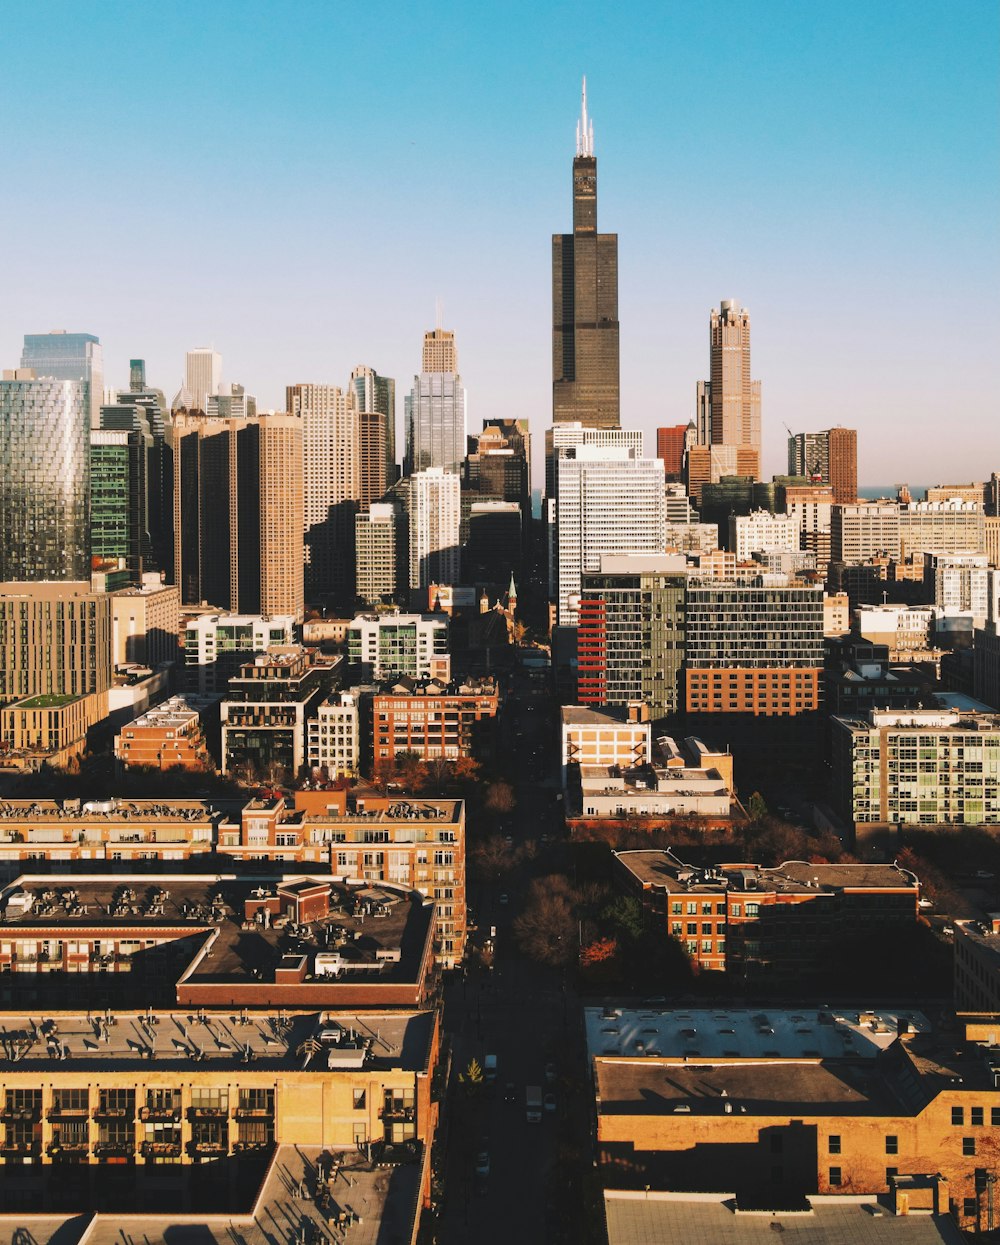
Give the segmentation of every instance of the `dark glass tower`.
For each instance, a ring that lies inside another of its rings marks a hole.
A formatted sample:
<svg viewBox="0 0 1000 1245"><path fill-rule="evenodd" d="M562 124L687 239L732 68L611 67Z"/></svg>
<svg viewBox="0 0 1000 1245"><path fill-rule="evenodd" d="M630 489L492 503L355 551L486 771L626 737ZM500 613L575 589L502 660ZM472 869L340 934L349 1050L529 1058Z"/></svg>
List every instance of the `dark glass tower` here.
<svg viewBox="0 0 1000 1245"><path fill-rule="evenodd" d="M618 285L618 235L597 233L597 163L593 151L593 126L587 115L586 83L584 79L581 119L577 128L577 153L573 163L573 234L553 236L553 423L578 421L586 427L613 428L620 427Z"/></svg>

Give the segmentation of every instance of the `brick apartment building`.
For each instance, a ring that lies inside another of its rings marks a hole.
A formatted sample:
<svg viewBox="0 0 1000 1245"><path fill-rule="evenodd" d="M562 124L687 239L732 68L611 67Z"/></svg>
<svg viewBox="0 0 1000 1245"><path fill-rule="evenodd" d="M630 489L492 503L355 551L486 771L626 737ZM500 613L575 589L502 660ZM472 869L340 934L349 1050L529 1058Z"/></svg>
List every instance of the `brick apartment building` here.
<svg viewBox="0 0 1000 1245"><path fill-rule="evenodd" d="M490 738L499 707L498 685L494 677L448 682L438 680L403 679L373 697L373 757L376 767L392 760L401 752L414 753L424 761L439 758L452 759L486 754L490 747Z"/></svg>

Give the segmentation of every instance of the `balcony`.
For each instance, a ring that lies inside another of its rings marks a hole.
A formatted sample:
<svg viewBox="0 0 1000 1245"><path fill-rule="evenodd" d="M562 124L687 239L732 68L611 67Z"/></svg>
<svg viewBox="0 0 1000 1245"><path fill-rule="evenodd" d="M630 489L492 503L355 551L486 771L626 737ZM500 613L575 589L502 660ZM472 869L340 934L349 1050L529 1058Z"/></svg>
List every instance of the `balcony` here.
<svg viewBox="0 0 1000 1245"><path fill-rule="evenodd" d="M5 1141L0 1147L0 1153L6 1156L29 1157L36 1157L41 1155L41 1144L38 1140L31 1141Z"/></svg>
<svg viewBox="0 0 1000 1245"><path fill-rule="evenodd" d="M21 1121L36 1122L40 1117L41 1112L40 1108L26 1107L14 1107L8 1106L0 1110L0 1118L4 1121Z"/></svg>
<svg viewBox="0 0 1000 1245"><path fill-rule="evenodd" d="M94 1144L94 1154L99 1157L120 1157L124 1156L131 1157L134 1153L134 1140L121 1140L117 1141L100 1141Z"/></svg>
<svg viewBox="0 0 1000 1245"><path fill-rule="evenodd" d="M46 1152L50 1157L55 1158L64 1155L73 1155L86 1154L89 1149L89 1141L54 1141L49 1144Z"/></svg>
<svg viewBox="0 0 1000 1245"><path fill-rule="evenodd" d="M200 1156L222 1156L228 1154L228 1143L220 1141L212 1141L204 1140L190 1142L190 1152Z"/></svg>
<svg viewBox="0 0 1000 1245"><path fill-rule="evenodd" d="M416 1121L416 1109L412 1106L395 1106L383 1108L379 1113L379 1117L387 1122L404 1122L411 1123Z"/></svg>
<svg viewBox="0 0 1000 1245"><path fill-rule="evenodd" d="M141 1153L145 1158L157 1157L180 1158L182 1151L181 1142L158 1142L144 1141L141 1147Z"/></svg>
<svg viewBox="0 0 1000 1245"><path fill-rule="evenodd" d="M95 1120L104 1119L123 1119L129 1117L132 1113L128 1108L122 1107L100 1106L93 1111L93 1117Z"/></svg>
<svg viewBox="0 0 1000 1245"><path fill-rule="evenodd" d="M201 1106L190 1108L189 1117L196 1120L205 1119L224 1119L228 1118L228 1107Z"/></svg>
<svg viewBox="0 0 1000 1245"><path fill-rule="evenodd" d="M168 1107L153 1107L145 1106L140 1109L139 1117L142 1122L155 1122L178 1123L181 1118L181 1107L172 1108Z"/></svg>
<svg viewBox="0 0 1000 1245"><path fill-rule="evenodd" d="M259 1152L264 1151L272 1147L274 1143L271 1141L237 1141L234 1146L234 1152L238 1153Z"/></svg>
<svg viewBox="0 0 1000 1245"><path fill-rule="evenodd" d="M53 1107L47 1113L47 1119L50 1121L69 1120L84 1120L88 1118L89 1112L89 1108L85 1107Z"/></svg>
<svg viewBox="0 0 1000 1245"><path fill-rule="evenodd" d="M235 1115L237 1120L266 1119L273 1119L275 1113L273 1107L255 1107L241 1106L236 1109Z"/></svg>

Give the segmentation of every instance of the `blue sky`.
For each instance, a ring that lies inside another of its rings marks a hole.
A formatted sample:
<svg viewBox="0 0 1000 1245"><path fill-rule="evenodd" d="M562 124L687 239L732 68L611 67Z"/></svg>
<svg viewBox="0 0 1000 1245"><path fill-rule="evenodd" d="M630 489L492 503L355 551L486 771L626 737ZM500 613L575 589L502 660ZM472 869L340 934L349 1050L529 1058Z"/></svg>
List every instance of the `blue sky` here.
<svg viewBox="0 0 1000 1245"><path fill-rule="evenodd" d="M690 418L696 380L706 374L708 310L730 296L752 310L754 375L762 380L766 472L784 469L784 423L798 431L841 423L859 428L861 482L966 480L1000 468L1000 350L996 345L1000 202L999 15L993 0L813 4L756 0L741 5L641 4L170 3L163 4L7 2L2 13L6 60L0 86L6 170L0 212L5 297L0 300L0 362L15 365L23 333L59 327L101 336L109 383L126 384L128 357L145 356L151 381L172 394L180 384L185 349L210 342L223 354L225 379L243 381L264 406L281 406L287 382L343 382L361 361L397 378L400 410L439 296L446 326L456 329L473 428L489 415L529 416L539 449L550 414L550 233L570 228L570 172L581 74L587 73L599 164L599 225L619 233L623 424L648 429Z"/></svg>

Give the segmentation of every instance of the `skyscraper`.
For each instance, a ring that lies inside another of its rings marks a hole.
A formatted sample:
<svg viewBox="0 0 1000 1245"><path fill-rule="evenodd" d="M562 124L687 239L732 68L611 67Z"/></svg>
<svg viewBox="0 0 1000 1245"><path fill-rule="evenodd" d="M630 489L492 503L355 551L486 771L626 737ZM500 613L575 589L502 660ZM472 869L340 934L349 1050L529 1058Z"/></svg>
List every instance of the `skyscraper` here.
<svg viewBox="0 0 1000 1245"><path fill-rule="evenodd" d="M586 82L584 78L581 118L577 126L576 155L573 162L573 233L552 236L553 336L553 422L578 421L588 427L618 427L620 420L619 367L618 274L617 235L597 233L597 166L593 144L593 126L587 114Z"/></svg>
<svg viewBox="0 0 1000 1245"><path fill-rule="evenodd" d="M411 393L405 400L406 437L405 475L437 467L454 472L459 472L466 453L466 393L460 377L456 372L423 372L415 377Z"/></svg>
<svg viewBox="0 0 1000 1245"><path fill-rule="evenodd" d="M5 374L0 384L0 581L88 581L90 577L90 491L89 446L90 420L88 383L81 379L35 378L28 368Z"/></svg>
<svg viewBox="0 0 1000 1245"><path fill-rule="evenodd" d="M710 313L710 381L704 390L699 389L699 396L704 392L708 404L711 445L733 447L756 452L754 479L760 479L761 419L761 403L760 382L751 379L750 331L750 313L732 300L722 300L719 309Z"/></svg>
<svg viewBox="0 0 1000 1245"><path fill-rule="evenodd" d="M395 380L378 374L374 369L365 365L360 365L352 371L350 383L355 393L360 414L379 412L383 416L385 424L385 449L386 467L385 471L386 487L394 483L398 473L396 454L395 403Z"/></svg>
<svg viewBox="0 0 1000 1245"><path fill-rule="evenodd" d="M299 384L286 387L286 410L302 419L304 464L305 590L310 601L331 595L346 599L353 599L354 525L360 490L360 425L357 399L352 389L344 390L332 385Z"/></svg>
<svg viewBox="0 0 1000 1245"><path fill-rule="evenodd" d="M36 377L83 381L88 385L86 400L90 427L99 427L99 411L103 396L103 365L102 350L98 337L85 333L68 333L64 329L42 334L25 334L20 367L33 369Z"/></svg>
<svg viewBox="0 0 1000 1245"><path fill-rule="evenodd" d="M184 387L190 397L190 408L206 412L208 396L218 393L222 377L222 356L209 347L198 347L186 353L186 363Z"/></svg>
<svg viewBox="0 0 1000 1245"><path fill-rule="evenodd" d="M834 492L834 502L853 506L857 501L857 430L838 427L820 432L792 434L788 441L789 474L805 476L815 483L832 485Z"/></svg>
<svg viewBox="0 0 1000 1245"><path fill-rule="evenodd" d="M693 421L689 424L656 428L656 454L664 463L665 477L667 481L678 481L682 479L683 473L685 451L694 440L695 426Z"/></svg>
<svg viewBox="0 0 1000 1245"><path fill-rule="evenodd" d="M424 334L421 371L458 373L457 349L454 332L438 327Z"/></svg>
<svg viewBox="0 0 1000 1245"><path fill-rule="evenodd" d="M175 422L175 565L182 604L210 603L230 611L274 617L303 614L303 491L302 425L298 417L283 414L244 419L217 420L198 415L179 415Z"/></svg>
<svg viewBox="0 0 1000 1245"><path fill-rule="evenodd" d="M460 476L439 467L434 467L411 475L407 495L409 539L410 589L426 587L431 583L454 584L460 580Z"/></svg>

